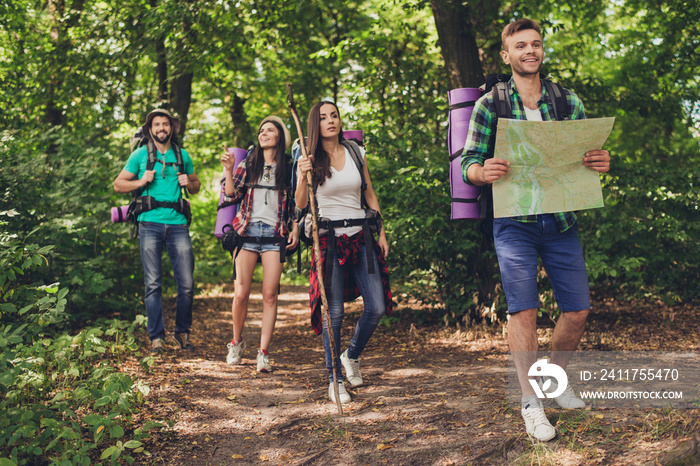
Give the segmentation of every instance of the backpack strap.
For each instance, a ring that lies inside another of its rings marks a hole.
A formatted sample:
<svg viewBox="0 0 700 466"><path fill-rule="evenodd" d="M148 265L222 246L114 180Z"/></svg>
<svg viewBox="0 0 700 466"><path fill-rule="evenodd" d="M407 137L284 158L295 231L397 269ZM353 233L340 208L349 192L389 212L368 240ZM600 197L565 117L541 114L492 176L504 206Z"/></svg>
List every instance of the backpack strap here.
<svg viewBox="0 0 700 466"><path fill-rule="evenodd" d="M563 88L558 84L545 79L544 82L547 92L550 96L554 104L555 119L559 121L569 120L570 118L567 100Z"/></svg>
<svg viewBox="0 0 700 466"><path fill-rule="evenodd" d="M356 142L351 140L343 139L340 144L347 148L360 174L361 182L361 208L365 209L369 207L368 206L364 194L367 188L367 184L364 176L364 172L363 168L364 164L363 158L362 158L359 146Z"/></svg>
<svg viewBox="0 0 700 466"><path fill-rule="evenodd" d="M183 160L181 150L177 144L173 140L170 145L176 157L176 161L178 169L178 173L182 174L186 174ZM189 198L189 192L186 187L182 186L181 190L185 198Z"/></svg>
<svg viewBox="0 0 700 466"><path fill-rule="evenodd" d="M147 165L146 170L153 170L157 160L156 149L154 142L148 138L146 145L147 151Z"/></svg>
<svg viewBox="0 0 700 466"><path fill-rule="evenodd" d="M510 119L513 118L512 105L510 97L510 89L509 82L497 82L493 88L493 97L497 118L506 118Z"/></svg>
<svg viewBox="0 0 700 466"><path fill-rule="evenodd" d="M178 168L178 172L182 174L184 174L185 173L185 169L183 160L181 150L177 144L171 142L171 146L176 157L176 161Z"/></svg>

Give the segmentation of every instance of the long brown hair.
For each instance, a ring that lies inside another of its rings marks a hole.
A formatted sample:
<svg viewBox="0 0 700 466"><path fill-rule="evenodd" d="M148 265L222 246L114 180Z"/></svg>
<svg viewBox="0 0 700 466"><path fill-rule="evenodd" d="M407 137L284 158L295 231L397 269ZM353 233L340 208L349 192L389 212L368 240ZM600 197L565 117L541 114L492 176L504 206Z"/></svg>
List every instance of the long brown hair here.
<svg viewBox="0 0 700 466"><path fill-rule="evenodd" d="M287 162L288 157L285 153L286 144L284 131L277 121L266 119L260 125L258 129L258 135L264 123L272 123L278 131L278 139L275 159L276 163L275 178L275 190L283 190L287 188L289 176ZM257 143L251 154L246 160L246 182L254 184L260 180L263 172L264 158L263 151Z"/></svg>
<svg viewBox="0 0 700 466"><path fill-rule="evenodd" d="M332 105L338 113L341 124L341 129L338 136L339 143L343 139L342 122L338 109L335 103L328 101L320 101L311 108L309 115L307 127L307 153L314 156L314 171L313 175L314 181L314 189L323 184L327 178L332 177L330 155L324 150L320 141L321 137L320 132L320 110L323 105L328 104Z"/></svg>

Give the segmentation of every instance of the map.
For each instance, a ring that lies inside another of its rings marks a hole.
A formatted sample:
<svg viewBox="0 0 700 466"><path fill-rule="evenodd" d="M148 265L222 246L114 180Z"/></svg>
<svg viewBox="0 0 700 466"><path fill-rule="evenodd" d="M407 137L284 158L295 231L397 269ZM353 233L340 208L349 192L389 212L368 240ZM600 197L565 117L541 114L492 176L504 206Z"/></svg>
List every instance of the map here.
<svg viewBox="0 0 700 466"><path fill-rule="evenodd" d="M584 154L590 150L601 149L610 134L615 119L611 118L604 118L562 121L530 121L499 118L494 155L510 162L510 173L493 183L494 218L581 210L604 207L599 173L583 165Z"/></svg>

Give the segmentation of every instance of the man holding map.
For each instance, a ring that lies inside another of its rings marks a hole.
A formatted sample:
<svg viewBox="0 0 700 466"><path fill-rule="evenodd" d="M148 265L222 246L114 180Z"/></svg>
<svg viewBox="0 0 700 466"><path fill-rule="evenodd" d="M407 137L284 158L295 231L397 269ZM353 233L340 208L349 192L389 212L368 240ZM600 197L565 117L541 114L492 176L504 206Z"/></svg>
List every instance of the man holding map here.
<svg viewBox="0 0 700 466"><path fill-rule="evenodd" d="M536 321L539 302L537 287L538 254L542 259L561 313L552 336L552 354L549 362L565 369L583 333L590 306L587 272L579 239L575 213L566 211L498 218L493 219L493 235L509 311L508 340L514 360L522 396L522 413L528 434L544 442L556 437L556 431L545 415L543 406L528 378L528 372L535 362L538 348ZM527 18L506 25L502 34L502 59L513 71L507 88L514 120L547 121L556 120L555 100L539 73L544 56L543 42L538 24ZM464 179L469 184L483 186L508 178L512 168L510 161L494 156L498 122L493 90L481 97L475 105L461 162ZM583 166L598 173L607 172L611 166L608 150L596 149L581 154L576 168ZM570 120L580 120L585 118L583 105L575 94L563 88ZM585 406L568 385L563 393L555 398L560 407L579 410ZM524 165L533 161L540 163L541 159L526 147L516 147ZM521 197L536 197L544 184L541 180L533 178L529 191L524 191ZM551 392L552 380L540 380L548 385ZM525 198L526 204L540 204Z"/></svg>

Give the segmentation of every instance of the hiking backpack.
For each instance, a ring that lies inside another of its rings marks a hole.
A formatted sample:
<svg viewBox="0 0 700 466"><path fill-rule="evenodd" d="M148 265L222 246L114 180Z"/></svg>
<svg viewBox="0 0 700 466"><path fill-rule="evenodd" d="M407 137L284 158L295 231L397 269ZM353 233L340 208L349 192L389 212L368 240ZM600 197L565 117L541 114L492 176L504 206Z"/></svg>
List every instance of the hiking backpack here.
<svg viewBox="0 0 700 466"><path fill-rule="evenodd" d="M475 88L454 89L447 94L450 100L449 116L450 126L448 132L448 144L450 152L450 175L452 206L452 219L488 219L493 215L491 185L479 187L466 184L462 177L461 167L459 159L462 154L465 140L468 133L468 122L465 128L464 120L468 121L481 90ZM493 96L496 115L496 126L499 118L513 119L513 111L510 96L510 74L489 74L486 79L484 94L493 91ZM545 89L552 100L556 120L561 121L570 119L569 107L564 89L558 84L547 79L543 79ZM462 141L462 147L452 151L452 143L457 140ZM465 206L472 206L476 204L480 207L475 209ZM453 121L462 123L453 126ZM453 97L456 102L452 103Z"/></svg>
<svg viewBox="0 0 700 466"><path fill-rule="evenodd" d="M133 198L127 210L125 221L131 224L130 229L130 237L138 237L138 218L140 214L160 207L171 208L184 215L187 220L188 227L191 222L191 214L189 202L189 192L185 187L181 187L183 196L175 202L168 202L158 201L148 194L148 183L147 185L131 192ZM153 170L158 159L155 145L151 139L145 137L140 127L130 141L130 147L132 152L143 146L146 146L147 152L147 163L146 170ZM170 162L166 163L164 157L161 162L164 170L166 166L174 166L180 174L185 173L184 163L182 157L181 151L177 142L177 137L173 136L171 140L171 147L175 155L176 159L175 163Z"/></svg>
<svg viewBox="0 0 700 466"><path fill-rule="evenodd" d="M319 217L318 222L319 236L323 236L338 227L362 226L365 237L365 244L371 244L371 234L378 232L382 229L382 219L379 213L368 206L365 196L367 185L364 174L364 162L358 141L354 139L341 139L341 145L347 149L360 175L361 185L360 207L366 212L365 218L357 219L338 220L332 221L328 219ZM312 230L313 226L309 204L305 209L295 208L295 216L299 224L300 233L299 235L300 241L310 247L313 243ZM298 139L294 141L292 152L293 156L293 173L292 183L295 187L298 183L297 174L297 167L298 161L301 156L301 149ZM374 263L368 258L372 247L367 247L368 261L368 273L374 273ZM301 273L301 255L300 250L297 259L297 272ZM327 268L333 262L328 260ZM331 247L334 251L334 242Z"/></svg>

